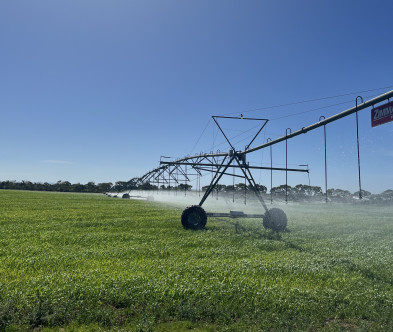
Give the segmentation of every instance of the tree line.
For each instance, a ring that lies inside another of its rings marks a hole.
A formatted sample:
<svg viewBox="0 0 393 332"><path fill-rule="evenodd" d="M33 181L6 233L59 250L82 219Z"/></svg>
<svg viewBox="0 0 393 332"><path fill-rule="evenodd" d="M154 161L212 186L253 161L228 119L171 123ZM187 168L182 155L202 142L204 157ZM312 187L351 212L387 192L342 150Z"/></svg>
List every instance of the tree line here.
<svg viewBox="0 0 393 332"><path fill-rule="evenodd" d="M121 192L131 190L144 190L148 191L169 190L177 190L188 191L192 189L192 185L180 183L176 186L155 185L148 182L140 184L136 177L128 181L119 181L114 184L110 182L96 183L91 181L86 184L77 183L73 184L68 181L57 181L56 183L23 181L19 182L15 181L0 181L0 189L24 190L41 191L74 192L83 193L105 193L110 191L115 192ZM257 184L259 191L264 194L268 194L278 198L283 198L286 194L290 200L314 199L318 200L325 195L321 187L299 184L295 186L283 185L271 188L269 193L267 187L263 185ZM347 190L331 188L327 190L327 195L331 201L350 201L359 196L359 192L352 193ZM252 187L243 183L232 185L219 184L214 188L214 192L231 193L235 192L240 194L253 191ZM370 201L393 201L393 190L387 190L379 194L372 194L366 190L362 190L362 197ZM205 192L209 186L205 186L200 189Z"/></svg>
<svg viewBox="0 0 393 332"><path fill-rule="evenodd" d="M68 181L57 181L56 183L52 183L44 182L45 183L37 182L23 181L19 182L15 181L2 181L0 184L0 189L24 190L39 191L45 191L68 192L91 193L103 193L108 191L114 185L111 183L101 183L89 182L86 184L82 184L78 183L72 184Z"/></svg>

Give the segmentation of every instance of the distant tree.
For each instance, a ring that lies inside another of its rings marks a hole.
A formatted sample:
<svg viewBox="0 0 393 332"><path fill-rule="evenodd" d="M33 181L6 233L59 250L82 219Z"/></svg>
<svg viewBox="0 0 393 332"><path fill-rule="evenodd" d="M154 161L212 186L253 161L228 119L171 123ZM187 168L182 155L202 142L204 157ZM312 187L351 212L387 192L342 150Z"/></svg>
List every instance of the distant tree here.
<svg viewBox="0 0 393 332"><path fill-rule="evenodd" d="M369 197L371 196L371 192L362 189L362 197L364 198ZM357 191L352 194L356 197L359 197L359 192L361 191Z"/></svg>
<svg viewBox="0 0 393 332"><path fill-rule="evenodd" d="M61 183L61 191L68 192L72 191L72 185L69 181L65 181Z"/></svg>
<svg viewBox="0 0 393 332"><path fill-rule="evenodd" d="M217 184L215 188L215 191L224 192L226 191L226 185L222 184Z"/></svg>
<svg viewBox="0 0 393 332"><path fill-rule="evenodd" d="M267 191L267 187L263 185L259 184L256 184L256 186L261 193L266 193Z"/></svg>
<svg viewBox="0 0 393 332"><path fill-rule="evenodd" d="M47 183L49 182L44 182L42 186L43 189L41 190L47 191L51 191L53 190L51 184Z"/></svg>
<svg viewBox="0 0 393 332"><path fill-rule="evenodd" d="M84 192L85 190L85 186L79 183L75 183L77 184L73 184L72 187L72 191L75 192Z"/></svg>
<svg viewBox="0 0 393 332"><path fill-rule="evenodd" d="M33 182L27 181L22 181L21 186L21 188L22 186L24 190L35 190L35 186L36 188L35 184L31 183Z"/></svg>
<svg viewBox="0 0 393 332"><path fill-rule="evenodd" d="M191 190L192 186L188 184L184 184L182 183L178 185L178 189L180 190L184 190L186 191Z"/></svg>
<svg viewBox="0 0 393 332"><path fill-rule="evenodd" d="M71 191L71 183L67 181L65 181L59 180L54 186L54 190L60 192L64 192Z"/></svg>
<svg viewBox="0 0 393 332"><path fill-rule="evenodd" d="M352 200L352 194L347 190L337 189L331 188L333 189L328 189L327 192L328 198L329 196L331 200L342 201L348 201Z"/></svg>
<svg viewBox="0 0 393 332"><path fill-rule="evenodd" d="M283 185L279 185L281 186L271 188L271 193L274 195L285 195L286 189L287 187L287 191L289 194L292 190L292 187L288 185L289 186Z"/></svg>
<svg viewBox="0 0 393 332"><path fill-rule="evenodd" d="M138 178L134 178L130 179L130 180L126 182L125 187L126 185L126 189L130 190L137 189L137 184L139 180Z"/></svg>
<svg viewBox="0 0 393 332"><path fill-rule="evenodd" d="M1 189L14 189L15 185L14 187L14 182L12 181L7 181L9 180L1 182L0 190Z"/></svg>
<svg viewBox="0 0 393 332"><path fill-rule="evenodd" d="M332 188L327 190L328 196L337 197L350 197L351 195L350 191L347 190L337 189Z"/></svg>
<svg viewBox="0 0 393 332"><path fill-rule="evenodd" d="M103 193L108 192L113 185L113 184L109 182L107 183L101 183L97 184L97 189L99 193Z"/></svg>
<svg viewBox="0 0 393 332"><path fill-rule="evenodd" d="M393 190L389 190L391 189L387 190L378 195L375 195L375 197L373 197L373 200L377 203L383 202L384 203L392 204L393 200Z"/></svg>
<svg viewBox="0 0 393 332"><path fill-rule="evenodd" d="M247 185L244 183L239 183L235 184L235 190L238 191L243 191L247 190Z"/></svg>
<svg viewBox="0 0 393 332"><path fill-rule="evenodd" d="M304 196L309 196L310 194L310 186L302 184L298 184L293 188L293 192L297 194L297 195Z"/></svg>
<svg viewBox="0 0 393 332"><path fill-rule="evenodd" d="M317 186L309 186L309 190L308 191L310 196L314 196L313 197L322 195L323 194L322 189L321 187Z"/></svg>
<svg viewBox="0 0 393 332"><path fill-rule="evenodd" d="M156 190L159 188L155 185L152 185L152 184L148 182L145 182L141 184L138 188L138 189L145 190Z"/></svg>
<svg viewBox="0 0 393 332"><path fill-rule="evenodd" d="M225 189L226 192L233 192L235 189L236 188L232 185L227 185Z"/></svg>
<svg viewBox="0 0 393 332"><path fill-rule="evenodd" d="M97 192L97 188L95 184L95 182L92 181L88 182L85 186L85 192L93 193Z"/></svg>
<svg viewBox="0 0 393 332"><path fill-rule="evenodd" d="M85 185L78 183L72 184L68 181L64 181L60 180L53 184L47 182L43 183L39 182L33 183L34 182L24 180L20 182L12 181L6 181L0 182L0 189L26 190L47 191L72 192L90 192L95 193L108 191L112 187L112 183L104 183L97 185L93 182L89 182L89 183Z"/></svg>
<svg viewBox="0 0 393 332"><path fill-rule="evenodd" d="M123 181L117 181L113 187L113 190L119 192L123 191L127 189L127 182Z"/></svg>
<svg viewBox="0 0 393 332"><path fill-rule="evenodd" d="M389 190L391 189L387 190L381 193L380 195L387 198L392 198L393 200L393 190Z"/></svg>

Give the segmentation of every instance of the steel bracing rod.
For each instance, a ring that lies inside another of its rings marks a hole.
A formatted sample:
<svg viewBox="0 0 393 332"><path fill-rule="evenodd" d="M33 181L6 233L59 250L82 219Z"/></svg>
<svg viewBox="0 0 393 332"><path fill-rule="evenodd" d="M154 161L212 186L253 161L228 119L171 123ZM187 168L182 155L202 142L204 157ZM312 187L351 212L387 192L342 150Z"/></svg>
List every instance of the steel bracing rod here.
<svg viewBox="0 0 393 332"><path fill-rule="evenodd" d="M163 173L160 173L162 174L156 176L154 179L159 182L161 180L166 183L168 183L168 178L165 177Z"/></svg>
<svg viewBox="0 0 393 332"><path fill-rule="evenodd" d="M201 206L213 190L214 188L217 184L228 168L229 164L230 165L234 158L234 154L230 159L228 163L224 166L223 166L227 158L227 156L226 155L221 164L221 167L218 168L210 184L208 189L206 191L199 204L199 206ZM222 172L220 174L220 169L223 168L224 168Z"/></svg>
<svg viewBox="0 0 393 332"><path fill-rule="evenodd" d="M155 173L153 172L151 173L145 178L144 182L150 182L152 178L153 178Z"/></svg>
<svg viewBox="0 0 393 332"><path fill-rule="evenodd" d="M248 169L245 170L249 173L249 178L247 178L250 183L252 179L253 186L252 187L255 193L263 207L264 207L265 211L268 211L268 209L260 191L257 186L255 181L250 170Z"/></svg>
<svg viewBox="0 0 393 332"><path fill-rule="evenodd" d="M207 160L206 161L210 163L209 165L217 163L216 162L215 158L216 157L212 156L208 158L203 158Z"/></svg>
<svg viewBox="0 0 393 332"><path fill-rule="evenodd" d="M168 173L169 177L173 179L174 180L176 184L178 184L178 180L174 175L172 171L169 171ZM176 169L178 166L175 167L175 168Z"/></svg>
<svg viewBox="0 0 393 332"><path fill-rule="evenodd" d="M164 184L164 182L168 183L168 180L167 182L166 178L158 176L156 176L155 178L154 176L154 181L158 183L160 183L161 179L163 182Z"/></svg>
<svg viewBox="0 0 393 332"><path fill-rule="evenodd" d="M164 176L164 172L169 172L168 173L172 179L174 179L177 184L178 182L178 181L168 170L168 169L170 165L166 165L155 169L149 172L139 179L140 184L141 183L146 182L156 183L160 183L160 176L162 176L162 180L163 180L168 183L167 179ZM180 166L175 166L178 167Z"/></svg>
<svg viewBox="0 0 393 332"><path fill-rule="evenodd" d="M155 176L155 180L157 180L157 181L161 179L167 183L170 183L170 179L173 179L177 184L178 182L178 181L174 176L168 169L170 165L166 165L168 166L156 175L158 176ZM179 167L177 164L175 167ZM167 172L168 176L167 178L166 174ZM192 174L187 174L190 175L194 175Z"/></svg>
<svg viewBox="0 0 393 332"><path fill-rule="evenodd" d="M235 148L234 148L229 140L225 134L221 127L216 119L216 116L212 116L213 119L216 124L223 135L227 141L228 143L235 152Z"/></svg>
<svg viewBox="0 0 393 332"><path fill-rule="evenodd" d="M240 167L242 166L237 155L235 153L234 156L236 157L235 159L244 175L247 180L254 191L257 197L267 213L268 209L258 188L257 187L255 182L250 171L247 167Z"/></svg>
<svg viewBox="0 0 393 332"><path fill-rule="evenodd" d="M151 171L145 174L141 177L140 177L138 181L139 183L143 183L148 176L151 176L149 175L153 172Z"/></svg>
<svg viewBox="0 0 393 332"><path fill-rule="evenodd" d="M224 157L228 155L228 152L224 152L220 153L208 153L201 155L188 156L181 158L177 159L171 162L175 162L179 164L183 162L184 161L186 161L198 158L199 157L204 157L204 159L206 159L210 161L208 158L217 157ZM160 161L160 164L162 164L166 162Z"/></svg>
<svg viewBox="0 0 393 332"><path fill-rule="evenodd" d="M234 168L245 168L254 169L267 170L286 171L286 170L291 171L304 172L308 173L310 171L307 169L302 169L284 168L272 167L254 166L244 165L240 166L236 165L230 165L227 167ZM163 162L164 164L175 165L181 165L202 166L207 166L220 167L220 164L197 163L181 162Z"/></svg>
<svg viewBox="0 0 393 332"><path fill-rule="evenodd" d="M170 165L167 165L167 167L160 169L162 170L157 171L158 174L157 175L155 178L156 179L161 176L162 176L163 180L164 179L163 175Z"/></svg>
<svg viewBox="0 0 393 332"><path fill-rule="evenodd" d="M151 173L147 178L147 181L152 181L152 179L155 179L158 173L159 176L159 171L160 173L161 169L159 169L157 170L156 171Z"/></svg>
<svg viewBox="0 0 393 332"><path fill-rule="evenodd" d="M233 119L246 120L253 120L268 121L268 119L260 118L255 118L241 117L237 117L221 116L212 116L215 118Z"/></svg>
<svg viewBox="0 0 393 332"><path fill-rule="evenodd" d="M254 141L259 134L263 129L267 123L268 119L246 118L242 117L236 117L216 116L212 116L213 119L223 135L227 141L234 151L235 151L235 149L232 145L222 129L218 123L219 122L215 119L218 118L234 119L249 120L253 120L266 121L252 139L250 143L245 147L245 150L247 150Z"/></svg>
<svg viewBox="0 0 393 332"><path fill-rule="evenodd" d="M178 169L179 165L174 164L173 166L176 166L168 173L171 175Z"/></svg>
<svg viewBox="0 0 393 332"><path fill-rule="evenodd" d="M217 158L220 158L217 156L213 156L211 157L213 160L214 161L208 160L212 163L218 163L221 161ZM217 151L219 151L218 149Z"/></svg>
<svg viewBox="0 0 393 332"><path fill-rule="evenodd" d="M226 172L222 175L227 175L232 177L236 177L244 179L244 176L240 175L233 174L231 173L226 173ZM209 172L213 172L212 171L211 169L200 168L200 170Z"/></svg>
<svg viewBox="0 0 393 332"><path fill-rule="evenodd" d="M137 179L136 185L139 185L144 183L145 182L152 182L152 178L154 178L154 180L157 180L157 177L159 177L162 173L166 171L170 165L164 165L150 171L141 177ZM178 183L177 179L172 175L170 176L176 181L174 182ZM178 167L180 166L176 166L174 167ZM154 176L156 175L157 173L157 176Z"/></svg>
<svg viewBox="0 0 393 332"><path fill-rule="evenodd" d="M178 169L182 174L184 176L185 180L189 182L190 180L187 175L181 167L178 167Z"/></svg>
<svg viewBox="0 0 393 332"><path fill-rule="evenodd" d="M168 171L168 175L173 179L176 181L178 180L174 177L173 173L177 170L181 170L179 171L185 176L186 176L180 166L184 165L186 164L178 163L180 164L175 164L167 165L168 167L170 166L174 166L174 168L170 171ZM198 173L196 174L187 174L190 175L202 175ZM189 177L188 180L189 181L190 181ZM198 172L197 169L196 171Z"/></svg>
<svg viewBox="0 0 393 332"><path fill-rule="evenodd" d="M265 119L264 118L265 122L256 134L251 141L245 148L245 150L249 150L248 149L254 141L256 138L266 125L268 121L269 120Z"/></svg>
<svg viewBox="0 0 393 332"><path fill-rule="evenodd" d="M157 174L156 178L162 174L162 172L166 171L169 165L165 165L156 168L148 172L141 177L137 179L137 183L142 183L151 181L152 178ZM172 178L173 179L178 183L177 179L176 179L172 173L177 169L179 169L182 174L182 175L186 177L188 181L190 181L189 179L184 173L180 166L182 164L173 164L175 167L172 171L168 172ZM186 159L188 159L200 157L202 156L198 156L196 157L191 157Z"/></svg>
<svg viewBox="0 0 393 332"><path fill-rule="evenodd" d="M154 169L148 172L138 179L138 181L142 183L146 181L147 178L156 172L167 167L168 166L161 166L159 167Z"/></svg>
<svg viewBox="0 0 393 332"><path fill-rule="evenodd" d="M279 138L263 144L248 150L243 153L250 153L267 147L302 134L304 134L309 131L313 130L322 126L335 121L352 114L356 112L374 105L387 99L393 97L393 90L385 93L381 95L367 101L361 104L348 109L342 112L306 127L304 127L301 129Z"/></svg>
<svg viewBox="0 0 393 332"><path fill-rule="evenodd" d="M196 175L202 176L202 172L201 174L200 169L194 166L191 167L198 173Z"/></svg>
<svg viewBox="0 0 393 332"><path fill-rule="evenodd" d="M172 178L175 182L177 184L179 183L177 178L175 177L173 173L174 173L175 169L176 171L179 166L177 165L173 165L175 166L172 171L169 171L168 173L171 179Z"/></svg>

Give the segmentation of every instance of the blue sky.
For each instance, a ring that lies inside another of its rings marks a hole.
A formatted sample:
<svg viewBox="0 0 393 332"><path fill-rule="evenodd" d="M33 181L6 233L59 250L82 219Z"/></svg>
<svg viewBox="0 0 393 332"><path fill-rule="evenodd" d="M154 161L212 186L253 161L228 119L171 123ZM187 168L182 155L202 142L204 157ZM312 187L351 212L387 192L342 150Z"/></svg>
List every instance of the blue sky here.
<svg viewBox="0 0 393 332"><path fill-rule="evenodd" d="M166 1L101 1L5 0L0 2L0 140L0 180L96 182L127 180L158 166L160 155L179 157L192 153L220 149L227 151L209 118L213 115L233 114L271 119L256 144L284 134L287 127L295 130L317 121L320 115L330 116L354 105L357 94L367 98L393 89L392 70L391 16L393 5L392 1L251 1L214 0ZM393 187L392 146L393 122L371 129L369 109L359 113L363 188L376 193ZM357 190L356 130L354 115L327 127L329 187ZM322 128L288 142L290 165L309 164L311 184L323 186L323 143ZM275 108L267 107L349 93L353 95ZM284 145L273 147L275 165L285 164ZM251 160L256 163L270 163L269 150L256 153ZM290 184L307 183L305 175L290 174ZM255 175L261 183L271 183L267 173ZM282 174L274 174L274 185L283 184Z"/></svg>

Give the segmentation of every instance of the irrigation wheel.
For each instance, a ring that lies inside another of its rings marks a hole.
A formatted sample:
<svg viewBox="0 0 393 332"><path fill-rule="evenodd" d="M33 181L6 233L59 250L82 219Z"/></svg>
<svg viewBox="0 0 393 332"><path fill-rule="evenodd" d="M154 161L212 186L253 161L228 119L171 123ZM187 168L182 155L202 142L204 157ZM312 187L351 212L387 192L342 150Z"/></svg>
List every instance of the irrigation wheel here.
<svg viewBox="0 0 393 332"><path fill-rule="evenodd" d="M263 225L266 229L270 229L277 232L286 230L287 224L287 217L284 211L278 208L273 208L265 212L265 214L263 220Z"/></svg>
<svg viewBox="0 0 393 332"><path fill-rule="evenodd" d="M206 213L203 208L198 205L194 205L186 208L183 212L181 217L181 221L184 228L185 229L199 230L204 228L206 224L207 220L207 216Z"/></svg>

